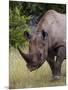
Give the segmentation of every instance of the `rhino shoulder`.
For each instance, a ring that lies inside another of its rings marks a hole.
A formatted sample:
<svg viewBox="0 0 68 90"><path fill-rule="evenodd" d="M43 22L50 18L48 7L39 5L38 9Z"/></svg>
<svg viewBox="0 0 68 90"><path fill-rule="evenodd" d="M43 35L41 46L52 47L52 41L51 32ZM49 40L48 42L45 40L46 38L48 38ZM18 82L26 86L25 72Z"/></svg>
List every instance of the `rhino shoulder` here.
<svg viewBox="0 0 68 90"><path fill-rule="evenodd" d="M58 15L59 15L61 14L54 10L48 10L43 16L40 20L37 26L37 31L40 31L45 28L47 29L51 24L55 22L58 17Z"/></svg>
<svg viewBox="0 0 68 90"><path fill-rule="evenodd" d="M43 16L40 20L37 26L37 31L39 31L46 30L44 31L49 32L49 35L50 33L53 38L56 34L58 37L59 33L63 33L61 34L65 36L65 32L66 24L65 26L66 19L65 21L66 17L65 19L65 14L58 13L57 11L53 10L48 10Z"/></svg>

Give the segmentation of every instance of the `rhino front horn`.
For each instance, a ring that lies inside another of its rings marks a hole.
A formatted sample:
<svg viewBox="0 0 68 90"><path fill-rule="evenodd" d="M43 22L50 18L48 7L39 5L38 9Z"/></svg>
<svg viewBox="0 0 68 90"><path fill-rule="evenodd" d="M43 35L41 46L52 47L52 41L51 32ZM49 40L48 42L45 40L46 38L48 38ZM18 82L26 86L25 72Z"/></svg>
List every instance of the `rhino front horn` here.
<svg viewBox="0 0 68 90"><path fill-rule="evenodd" d="M18 50L21 55L28 64L30 61L30 55L28 54L23 53L21 49L18 47Z"/></svg>

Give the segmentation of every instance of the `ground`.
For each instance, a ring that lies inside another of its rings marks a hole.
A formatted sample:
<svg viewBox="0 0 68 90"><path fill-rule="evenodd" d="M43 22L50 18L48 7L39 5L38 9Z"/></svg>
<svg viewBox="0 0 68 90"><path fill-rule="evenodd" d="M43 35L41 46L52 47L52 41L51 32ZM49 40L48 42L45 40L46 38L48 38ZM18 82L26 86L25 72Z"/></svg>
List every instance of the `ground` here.
<svg viewBox="0 0 68 90"><path fill-rule="evenodd" d="M9 77L10 75L9 80L9 88L15 88L13 89L18 88L25 88L40 87L46 87L55 86L59 86L66 85L66 69L65 71L66 67L65 69L66 66L65 61L63 62L61 72L61 76L60 80L58 80L52 81L52 75L51 70L47 62L46 62L38 69L32 72L29 71L26 66L26 63L20 55L18 51L16 49L12 48L11 48L9 52L9 61L10 61L9 65L10 63L9 68L10 66L9 71Z"/></svg>

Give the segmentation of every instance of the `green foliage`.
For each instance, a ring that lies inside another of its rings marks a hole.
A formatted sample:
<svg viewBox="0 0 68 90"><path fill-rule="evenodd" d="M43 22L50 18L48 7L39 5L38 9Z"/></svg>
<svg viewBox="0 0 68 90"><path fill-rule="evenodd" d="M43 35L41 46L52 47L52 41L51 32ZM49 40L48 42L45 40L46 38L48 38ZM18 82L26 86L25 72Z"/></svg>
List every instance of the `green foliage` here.
<svg viewBox="0 0 68 90"><path fill-rule="evenodd" d="M10 15L9 19L9 23L10 27L8 28L10 28L9 32L9 36L10 40L9 41L10 45L14 47L21 46L25 46L27 43L23 36L23 32L26 31L30 31L30 29L27 24L28 21L30 20L31 16L27 16L23 15L21 17L20 12L20 6L19 8L17 4L13 10L10 6L9 13L9 17Z"/></svg>

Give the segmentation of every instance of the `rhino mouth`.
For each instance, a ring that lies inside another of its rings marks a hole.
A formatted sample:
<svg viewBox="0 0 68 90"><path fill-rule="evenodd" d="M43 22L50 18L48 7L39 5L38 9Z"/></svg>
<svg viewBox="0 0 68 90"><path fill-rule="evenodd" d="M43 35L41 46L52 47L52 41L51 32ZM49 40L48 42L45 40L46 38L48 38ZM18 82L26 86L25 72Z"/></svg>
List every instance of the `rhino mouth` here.
<svg viewBox="0 0 68 90"><path fill-rule="evenodd" d="M33 63L27 64L27 68L31 71L33 71L40 68L43 64L45 62L41 62L41 63L34 64L36 63L32 64Z"/></svg>
<svg viewBox="0 0 68 90"><path fill-rule="evenodd" d="M33 71L39 68L40 68L41 65L36 65L36 66L28 64L27 63L27 68L31 71Z"/></svg>

